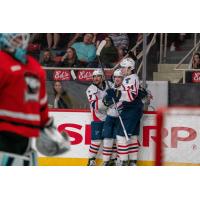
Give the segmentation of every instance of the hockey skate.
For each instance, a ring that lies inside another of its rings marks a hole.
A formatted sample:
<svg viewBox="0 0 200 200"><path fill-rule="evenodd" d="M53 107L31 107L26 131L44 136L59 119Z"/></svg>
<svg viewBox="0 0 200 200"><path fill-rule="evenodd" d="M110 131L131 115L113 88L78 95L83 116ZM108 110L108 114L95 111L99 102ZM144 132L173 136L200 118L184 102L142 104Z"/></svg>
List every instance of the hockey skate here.
<svg viewBox="0 0 200 200"><path fill-rule="evenodd" d="M102 163L104 164L101 166L110 166L110 161L106 161Z"/></svg>
<svg viewBox="0 0 200 200"><path fill-rule="evenodd" d="M128 166L128 161L121 161L121 159L118 163L118 166Z"/></svg>
<svg viewBox="0 0 200 200"><path fill-rule="evenodd" d="M90 158L88 161L87 166L96 166L96 163L95 158Z"/></svg>
<svg viewBox="0 0 200 200"><path fill-rule="evenodd" d="M117 166L117 159L111 159L109 162L109 166Z"/></svg>
<svg viewBox="0 0 200 200"><path fill-rule="evenodd" d="M137 166L137 161L135 160L130 160L128 164L128 166Z"/></svg>

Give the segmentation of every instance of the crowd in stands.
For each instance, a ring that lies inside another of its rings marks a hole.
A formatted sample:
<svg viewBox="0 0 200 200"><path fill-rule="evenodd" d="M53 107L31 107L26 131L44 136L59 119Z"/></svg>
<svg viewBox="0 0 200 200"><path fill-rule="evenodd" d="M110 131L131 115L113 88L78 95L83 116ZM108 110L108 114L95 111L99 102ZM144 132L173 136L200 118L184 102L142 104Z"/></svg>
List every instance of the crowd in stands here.
<svg viewBox="0 0 200 200"><path fill-rule="evenodd" d="M131 48L138 42L142 39L143 35L144 34L138 33L75 33L32 33L28 50L30 54L40 61L41 65L46 67L81 68L97 68L99 64L96 57L96 51L101 41L104 40L107 42L100 55L103 62L106 68L111 68L116 65ZM191 38L191 34L179 33L168 33L168 43L168 47L170 51L180 51L182 45L187 40L185 39ZM195 63L193 68L197 68ZM198 55L195 56L198 57Z"/></svg>
<svg viewBox="0 0 200 200"><path fill-rule="evenodd" d="M142 34L130 33L84 33L49 33L45 34L41 33L32 33L28 50L30 54L40 61L41 65L48 67L67 67L82 68L80 67L94 68L98 67L98 62L96 56L96 51L101 41L104 40L107 42L100 55L103 62L107 68L112 68L126 53L130 48L132 48L141 37Z"/></svg>

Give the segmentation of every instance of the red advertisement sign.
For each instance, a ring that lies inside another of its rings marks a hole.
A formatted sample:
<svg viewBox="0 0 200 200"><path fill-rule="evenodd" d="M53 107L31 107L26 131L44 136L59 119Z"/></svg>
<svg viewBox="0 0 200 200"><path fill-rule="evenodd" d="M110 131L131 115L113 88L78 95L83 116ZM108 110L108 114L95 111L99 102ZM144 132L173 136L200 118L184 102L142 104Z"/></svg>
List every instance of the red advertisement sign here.
<svg viewBox="0 0 200 200"><path fill-rule="evenodd" d="M192 82L195 83L200 83L200 72L193 72L192 75Z"/></svg>
<svg viewBox="0 0 200 200"><path fill-rule="evenodd" d="M94 70L80 70L78 71L78 75L77 79L80 81L92 81L92 74Z"/></svg>
<svg viewBox="0 0 200 200"><path fill-rule="evenodd" d="M71 78L70 70L55 70L53 74L53 80L56 81L65 81L63 80L67 81L65 80L69 81Z"/></svg>

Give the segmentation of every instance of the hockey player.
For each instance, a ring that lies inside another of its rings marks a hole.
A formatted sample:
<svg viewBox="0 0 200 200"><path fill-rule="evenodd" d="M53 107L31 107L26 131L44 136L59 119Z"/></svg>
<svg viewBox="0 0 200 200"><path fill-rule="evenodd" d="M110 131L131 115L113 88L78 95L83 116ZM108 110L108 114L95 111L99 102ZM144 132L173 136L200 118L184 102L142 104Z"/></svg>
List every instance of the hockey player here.
<svg viewBox="0 0 200 200"><path fill-rule="evenodd" d="M30 56L26 55L26 50L29 39L29 34L22 33L15 34L10 33L6 34L0 34L0 111L0 165L36 165L35 153L31 147L32 138L39 138L36 143L43 149L43 153L48 155L48 151L52 155L63 153L69 149L69 141L66 141L61 135L56 132L56 129L53 125L53 119L48 116L47 98L45 84L45 73L38 62Z"/></svg>
<svg viewBox="0 0 200 200"><path fill-rule="evenodd" d="M138 95L139 87L139 79L137 75L136 73L135 75L135 61L131 58L126 58L121 61L120 66L121 66L121 70L124 76L123 85L125 88L125 90L121 92L121 96L119 100L120 101L122 102L122 108L120 112L120 115L124 124L126 131L128 135L129 139L128 142L125 137L125 136L121 123L117 123L117 145L118 153L120 161L120 165L124 166L129 165L131 166L136 165L137 159L138 148L139 148L138 138L140 127L140 120L142 116L143 112L143 104L141 99ZM115 94L113 91L113 94L112 98L115 98Z"/></svg>
<svg viewBox="0 0 200 200"><path fill-rule="evenodd" d="M93 82L88 88L86 91L87 97L90 104L90 108L92 116L91 129L91 144L89 150L89 155L88 166L95 166L96 164L95 160L101 144L102 142L102 131L104 122L106 118L107 112L107 108L106 103L104 98L107 93L105 92L108 88L104 79L103 73L101 69L98 69L93 72Z"/></svg>
<svg viewBox="0 0 200 200"><path fill-rule="evenodd" d="M119 123L118 118L118 113L116 110L115 106L112 101L111 103L113 104L108 108L107 112L107 116L106 119L104 123L103 130L103 154L103 161L104 161L103 165L106 166L111 166L116 165L117 157L116 139L117 127L117 123ZM120 69L116 69L113 75L114 84L112 88L122 91L125 89L123 85L122 86L123 79L123 75ZM122 105L122 102L118 102L116 106L117 106L119 110Z"/></svg>

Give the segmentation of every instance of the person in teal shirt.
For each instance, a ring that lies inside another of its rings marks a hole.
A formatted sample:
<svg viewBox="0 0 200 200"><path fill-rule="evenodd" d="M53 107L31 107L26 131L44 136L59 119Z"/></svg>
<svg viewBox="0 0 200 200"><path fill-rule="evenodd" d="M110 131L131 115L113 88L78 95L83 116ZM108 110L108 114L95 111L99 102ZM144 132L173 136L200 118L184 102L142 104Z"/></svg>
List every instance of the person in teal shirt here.
<svg viewBox="0 0 200 200"><path fill-rule="evenodd" d="M89 63L94 61L96 57L96 48L94 44L92 42L94 35L91 33L87 33L84 35L83 42L77 42L72 45L72 47L76 50L77 56L79 61L83 63Z"/></svg>

